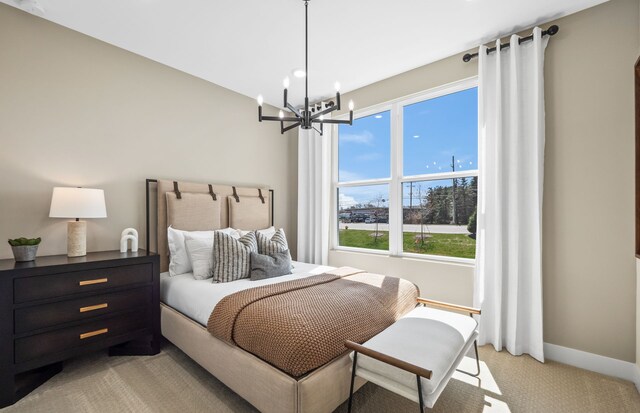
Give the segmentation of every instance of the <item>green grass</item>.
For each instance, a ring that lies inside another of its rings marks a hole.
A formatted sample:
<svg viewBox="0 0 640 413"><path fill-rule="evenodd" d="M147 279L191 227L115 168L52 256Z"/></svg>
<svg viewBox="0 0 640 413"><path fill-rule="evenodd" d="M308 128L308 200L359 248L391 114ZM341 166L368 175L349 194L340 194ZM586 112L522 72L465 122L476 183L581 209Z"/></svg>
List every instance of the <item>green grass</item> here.
<svg viewBox="0 0 640 413"><path fill-rule="evenodd" d="M424 243L416 242L415 237L418 233L403 233L403 248L404 252L466 258L475 258L475 240L464 234L431 234L430 238L425 239ZM383 250L388 250L389 246L388 239L388 232L380 231L381 234L376 241L375 237L371 236L374 231L364 230L343 229L339 231L339 245L343 246Z"/></svg>

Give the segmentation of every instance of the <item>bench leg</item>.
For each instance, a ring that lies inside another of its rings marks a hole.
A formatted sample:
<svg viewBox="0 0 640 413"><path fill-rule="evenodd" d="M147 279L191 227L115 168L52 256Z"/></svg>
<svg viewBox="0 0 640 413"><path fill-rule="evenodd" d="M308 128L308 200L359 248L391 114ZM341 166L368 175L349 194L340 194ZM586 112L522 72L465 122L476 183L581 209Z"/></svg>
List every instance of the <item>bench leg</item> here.
<svg viewBox="0 0 640 413"><path fill-rule="evenodd" d="M466 374L470 376L475 377L479 376L480 372L479 354L478 353L477 340L475 340L474 343L475 359L476 357L477 372L474 374L461 370L457 369L455 370L465 374Z"/></svg>
<svg viewBox="0 0 640 413"><path fill-rule="evenodd" d="M419 375L416 375L418 392L419 398L419 403L420 413L423 413L424 411L424 404L422 391L421 378Z"/></svg>
<svg viewBox="0 0 640 413"><path fill-rule="evenodd" d="M348 413L351 413L354 384L356 373L357 355L359 354L356 352L354 352L353 362L352 366L352 370L350 388L350 392L348 404Z"/></svg>

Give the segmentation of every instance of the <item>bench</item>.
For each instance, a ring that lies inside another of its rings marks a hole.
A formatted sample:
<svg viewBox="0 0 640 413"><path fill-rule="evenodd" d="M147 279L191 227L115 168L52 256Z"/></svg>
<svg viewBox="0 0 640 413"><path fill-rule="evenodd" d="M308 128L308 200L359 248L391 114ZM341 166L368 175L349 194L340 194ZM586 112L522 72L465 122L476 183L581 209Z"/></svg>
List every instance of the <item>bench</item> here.
<svg viewBox="0 0 640 413"><path fill-rule="evenodd" d="M344 346L353 351L351 357L353 361L348 411L351 412L355 375L420 404L420 411L424 412L424 407L432 408L465 355L474 345L477 369L476 374L460 371L476 377L480 372L477 344L478 325L473 316L481 314L479 309L418 298L418 306L386 329L363 344L347 341ZM450 311L465 312L468 316Z"/></svg>

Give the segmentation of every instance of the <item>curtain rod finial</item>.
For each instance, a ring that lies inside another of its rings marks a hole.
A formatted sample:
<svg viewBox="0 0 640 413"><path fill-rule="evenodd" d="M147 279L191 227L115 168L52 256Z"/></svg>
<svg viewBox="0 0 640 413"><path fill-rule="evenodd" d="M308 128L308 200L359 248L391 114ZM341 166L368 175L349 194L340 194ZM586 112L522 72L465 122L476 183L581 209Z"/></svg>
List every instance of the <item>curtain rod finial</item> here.
<svg viewBox="0 0 640 413"><path fill-rule="evenodd" d="M558 33L559 29L560 28L556 25L551 25L546 31L547 34L551 36L552 36Z"/></svg>

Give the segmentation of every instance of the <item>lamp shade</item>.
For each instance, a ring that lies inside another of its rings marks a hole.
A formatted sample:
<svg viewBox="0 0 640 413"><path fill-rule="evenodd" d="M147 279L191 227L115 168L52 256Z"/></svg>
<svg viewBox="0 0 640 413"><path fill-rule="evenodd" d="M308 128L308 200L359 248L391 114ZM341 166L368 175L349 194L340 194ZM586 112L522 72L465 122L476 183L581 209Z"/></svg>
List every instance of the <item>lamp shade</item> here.
<svg viewBox="0 0 640 413"><path fill-rule="evenodd" d="M56 218L107 218L104 192L102 189L81 188L69 187L54 187L52 197L49 217Z"/></svg>

